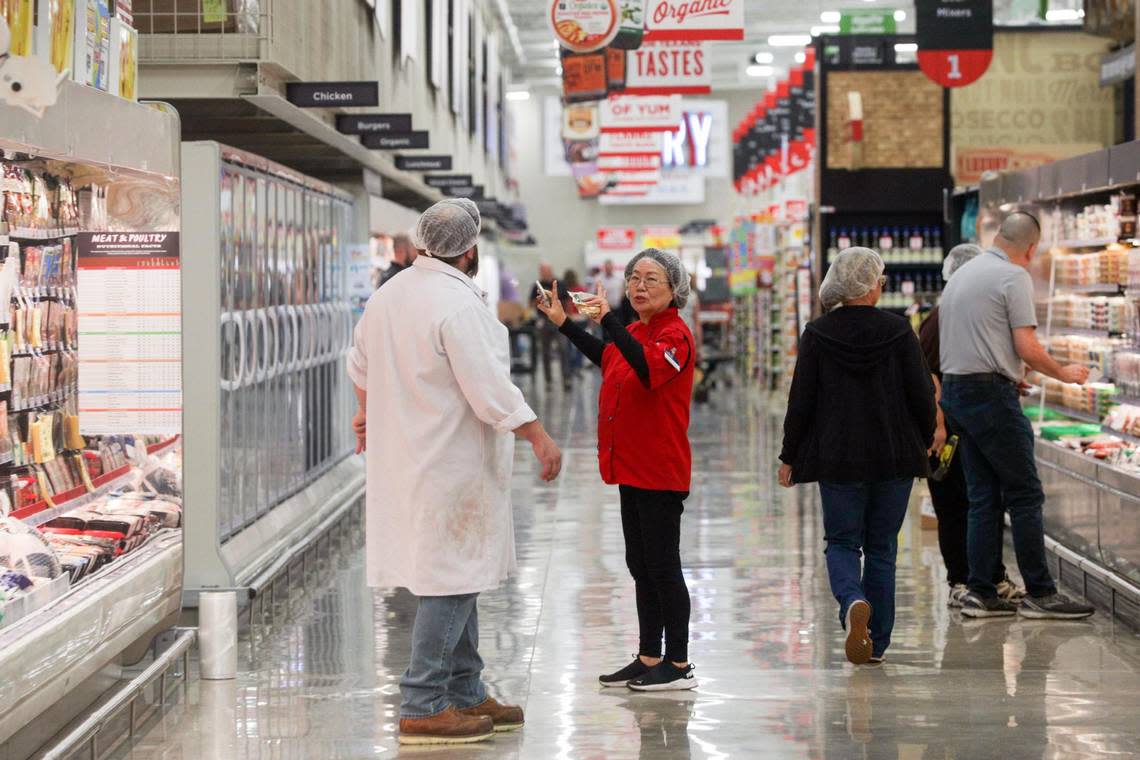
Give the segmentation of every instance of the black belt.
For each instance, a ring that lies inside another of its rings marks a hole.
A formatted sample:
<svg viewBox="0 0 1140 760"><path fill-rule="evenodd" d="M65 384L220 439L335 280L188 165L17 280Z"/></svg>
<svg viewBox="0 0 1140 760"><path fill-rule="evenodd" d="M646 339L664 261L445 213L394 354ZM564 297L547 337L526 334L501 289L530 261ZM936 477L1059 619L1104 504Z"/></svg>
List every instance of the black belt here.
<svg viewBox="0 0 1140 760"><path fill-rule="evenodd" d="M942 378L943 383L981 383L1000 384L1017 385L1016 382L999 373L977 373L975 374L958 375L952 374L944 374Z"/></svg>

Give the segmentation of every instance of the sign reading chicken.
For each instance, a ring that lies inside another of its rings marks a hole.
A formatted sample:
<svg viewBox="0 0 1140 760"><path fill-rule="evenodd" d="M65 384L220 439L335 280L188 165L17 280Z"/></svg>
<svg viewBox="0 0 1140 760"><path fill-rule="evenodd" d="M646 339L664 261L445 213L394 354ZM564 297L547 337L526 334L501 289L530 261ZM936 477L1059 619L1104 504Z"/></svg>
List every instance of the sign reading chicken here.
<svg viewBox="0 0 1140 760"><path fill-rule="evenodd" d="M557 42L562 48L577 53L586 53L596 51L606 47L617 35L620 27L620 16L616 0L552 0L550 11L549 20Z"/></svg>
<svg viewBox="0 0 1140 760"><path fill-rule="evenodd" d="M640 49L627 52L627 76L625 93L632 95L655 95L668 94L701 95L711 93L711 64L704 42L669 41L645 42Z"/></svg>
<svg viewBox="0 0 1140 760"><path fill-rule="evenodd" d="M645 41L675 40L688 41L711 40L743 41L744 37L744 8L746 0L649 0L645 17L646 28Z"/></svg>

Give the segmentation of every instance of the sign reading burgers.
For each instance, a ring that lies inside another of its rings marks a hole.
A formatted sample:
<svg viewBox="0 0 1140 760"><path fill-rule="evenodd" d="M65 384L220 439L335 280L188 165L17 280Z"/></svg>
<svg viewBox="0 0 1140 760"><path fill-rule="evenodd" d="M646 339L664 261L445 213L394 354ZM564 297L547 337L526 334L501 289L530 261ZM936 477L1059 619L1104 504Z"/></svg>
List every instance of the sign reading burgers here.
<svg viewBox="0 0 1140 760"><path fill-rule="evenodd" d="M618 33L620 25L620 16L616 0L552 0L549 18L552 29L560 46L567 50L578 53L585 53L599 50L607 46Z"/></svg>

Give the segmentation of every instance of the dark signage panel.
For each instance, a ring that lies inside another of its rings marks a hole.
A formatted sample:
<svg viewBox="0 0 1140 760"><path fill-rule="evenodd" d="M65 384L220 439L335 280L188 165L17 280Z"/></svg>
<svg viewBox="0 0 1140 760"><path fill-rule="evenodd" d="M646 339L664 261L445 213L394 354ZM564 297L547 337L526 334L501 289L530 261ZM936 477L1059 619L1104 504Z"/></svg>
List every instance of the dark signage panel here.
<svg viewBox="0 0 1140 760"><path fill-rule="evenodd" d="M437 155L435 156L399 156L395 157L396 168L403 171L451 171L453 167L452 156Z"/></svg>
<svg viewBox="0 0 1140 760"><path fill-rule="evenodd" d="M360 107L379 106L379 92L378 81L356 81L354 82L292 82L286 84L286 97L289 102L299 107L312 108Z"/></svg>
<svg viewBox="0 0 1140 760"><path fill-rule="evenodd" d="M430 187L436 188L461 187L468 187L474 184L472 175L442 175L440 176L426 176L423 181Z"/></svg>
<svg viewBox="0 0 1140 760"><path fill-rule="evenodd" d="M372 149L390 150L395 149L425 149L429 147L429 131L413 131L411 132L386 134L382 133L374 133L361 135L361 142L363 146Z"/></svg>
<svg viewBox="0 0 1140 760"><path fill-rule="evenodd" d="M467 186L458 186L443 188L443 194L449 197L466 198L474 200L482 199L485 191L485 185L471 185Z"/></svg>
<svg viewBox="0 0 1140 760"><path fill-rule="evenodd" d="M977 81L989 67L993 57L993 0L916 0L916 36L919 65L928 78L944 87L962 87Z"/></svg>
<svg viewBox="0 0 1140 760"><path fill-rule="evenodd" d="M406 133L412 131L412 114L394 114L344 115L337 115L336 124L337 130L345 134L394 133Z"/></svg>

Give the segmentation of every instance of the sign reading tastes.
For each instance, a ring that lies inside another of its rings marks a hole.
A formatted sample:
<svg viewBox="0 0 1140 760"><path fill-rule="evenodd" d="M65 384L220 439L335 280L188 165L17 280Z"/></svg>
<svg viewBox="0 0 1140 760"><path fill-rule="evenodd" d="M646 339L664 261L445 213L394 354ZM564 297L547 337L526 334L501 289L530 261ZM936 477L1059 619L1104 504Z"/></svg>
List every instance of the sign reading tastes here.
<svg viewBox="0 0 1140 760"><path fill-rule="evenodd" d="M692 94L707 94L711 92L711 65L703 42L661 41L644 43L641 48L627 53L627 76L625 93L632 95Z"/></svg>
<svg viewBox="0 0 1140 760"><path fill-rule="evenodd" d="M648 0L645 19L646 25L645 40L719 40L740 41L744 40L744 9L746 0Z"/></svg>
<svg viewBox="0 0 1140 760"><path fill-rule="evenodd" d="M944 87L962 87L977 81L988 69L993 58L993 0L916 0L916 34L919 66L928 78Z"/></svg>

